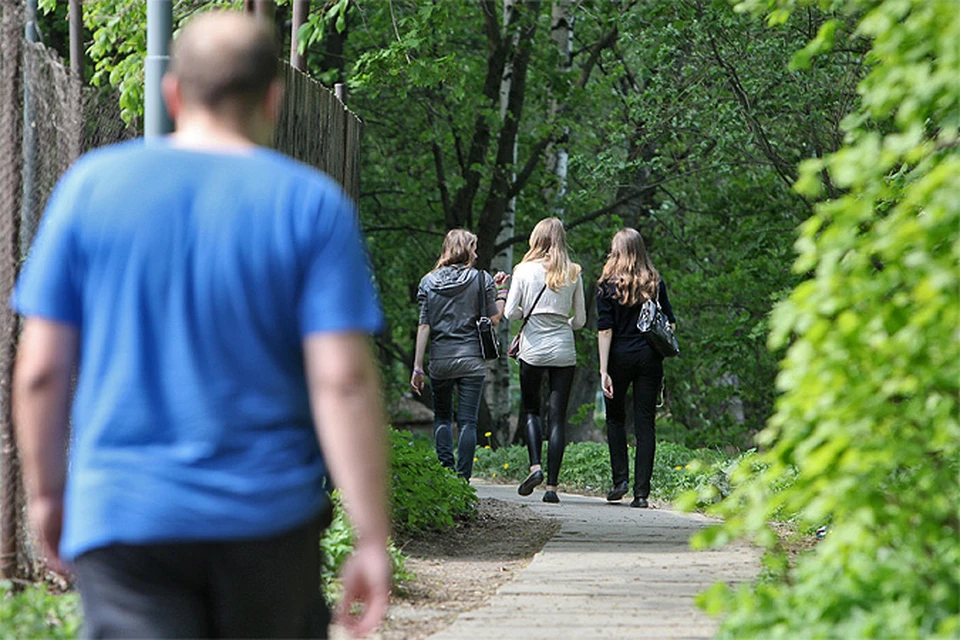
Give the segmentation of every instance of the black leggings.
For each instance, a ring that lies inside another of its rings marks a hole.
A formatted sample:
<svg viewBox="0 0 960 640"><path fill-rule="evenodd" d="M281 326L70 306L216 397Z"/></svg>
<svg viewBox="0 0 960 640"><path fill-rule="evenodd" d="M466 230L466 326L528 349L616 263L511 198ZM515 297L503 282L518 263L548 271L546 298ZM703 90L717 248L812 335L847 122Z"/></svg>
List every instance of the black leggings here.
<svg viewBox="0 0 960 640"><path fill-rule="evenodd" d="M547 425L548 429L548 450L547 485L557 486L565 445L566 413L575 370L575 366L563 367L543 367L531 365L520 359L520 382L522 399L526 414L528 452L531 466L540 464L542 436L540 425L541 400L540 395L541 382L544 374L548 374L549 392Z"/></svg>

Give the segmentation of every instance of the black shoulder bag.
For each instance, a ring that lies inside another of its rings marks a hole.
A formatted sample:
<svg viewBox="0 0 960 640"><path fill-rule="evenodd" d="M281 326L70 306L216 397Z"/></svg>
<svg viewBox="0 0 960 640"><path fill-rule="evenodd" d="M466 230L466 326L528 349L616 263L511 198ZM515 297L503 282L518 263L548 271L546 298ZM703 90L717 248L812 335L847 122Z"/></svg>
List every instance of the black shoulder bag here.
<svg viewBox="0 0 960 640"><path fill-rule="evenodd" d="M640 332L657 352L665 358L679 356L679 348L677 340L667 318L659 304L659 281L656 288L656 297L643 303L638 316L637 327Z"/></svg>
<svg viewBox="0 0 960 640"><path fill-rule="evenodd" d="M483 279L483 272L479 270L477 278L478 284L480 317L476 321L481 353L482 357L487 360L494 360L499 358L499 345L494 330L494 326L491 320L487 315L485 289Z"/></svg>

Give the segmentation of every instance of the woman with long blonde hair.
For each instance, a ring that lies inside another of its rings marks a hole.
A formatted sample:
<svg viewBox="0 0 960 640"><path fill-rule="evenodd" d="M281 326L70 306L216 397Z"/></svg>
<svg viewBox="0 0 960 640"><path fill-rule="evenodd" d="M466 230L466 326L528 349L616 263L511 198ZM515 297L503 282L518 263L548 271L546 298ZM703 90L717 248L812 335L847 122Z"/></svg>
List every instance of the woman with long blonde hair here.
<svg viewBox="0 0 960 640"><path fill-rule="evenodd" d="M492 277L485 271L474 268L477 255L477 236L465 229L453 229L446 234L439 258L433 270L421 279L417 294L420 311L411 384L412 390L420 396L425 385L424 361L428 344L430 348L429 371L433 396L435 445L438 458L443 466L456 470L459 476L468 481L471 476L477 438L476 434L479 406L486 370L486 365L481 353L476 321L485 311L495 325L502 315L508 276L501 272ZM456 461L453 449L454 390L458 391L456 415L459 431Z"/></svg>
<svg viewBox="0 0 960 640"><path fill-rule="evenodd" d="M610 252L598 283L597 302L598 314L597 321L601 384L605 402L607 431L614 488L607 494L607 501L617 502L629 491L626 427L626 399L628 388L632 383L634 404L633 418L636 443L632 507L644 508L648 506L655 449L655 424L657 397L662 388L663 372L662 356L651 346L637 328L637 321L642 303L656 298L671 323L675 326L676 321L663 280L651 261L640 233L634 229L626 228L617 232L612 239Z"/></svg>
<svg viewBox="0 0 960 640"><path fill-rule="evenodd" d="M529 238L529 250L514 270L504 313L511 321L529 317L521 333L519 355L521 394L524 406L530 474L518 488L518 494L527 496L544 480L541 462L542 440L540 386L545 374L549 381L548 421L548 467L545 502L558 503L559 499L556 492L565 443L566 413L576 360L573 331L582 327L586 319L584 297L580 266L570 260L563 223L557 218L545 218L535 226Z"/></svg>

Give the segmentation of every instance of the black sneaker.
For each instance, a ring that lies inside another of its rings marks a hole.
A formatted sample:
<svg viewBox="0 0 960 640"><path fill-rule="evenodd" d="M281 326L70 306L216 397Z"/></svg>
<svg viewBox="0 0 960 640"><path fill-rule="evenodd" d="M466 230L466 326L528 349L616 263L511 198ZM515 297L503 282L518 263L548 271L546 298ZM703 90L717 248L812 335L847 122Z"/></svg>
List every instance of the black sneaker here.
<svg viewBox="0 0 960 640"><path fill-rule="evenodd" d="M547 503L559 503L560 500L556 492L557 491L549 490L544 493L542 500Z"/></svg>
<svg viewBox="0 0 960 640"><path fill-rule="evenodd" d="M630 507L635 508L648 508L648 502L646 498L635 497L630 504Z"/></svg>
<svg viewBox="0 0 960 640"><path fill-rule="evenodd" d="M534 488L543 482L543 474L541 470L536 470L529 475L518 487L518 494L522 496L527 496L531 494Z"/></svg>
<svg viewBox="0 0 960 640"><path fill-rule="evenodd" d="M625 479L623 482L617 483L613 489L607 494L606 499L609 502L613 502L621 500L628 490L628 483Z"/></svg>

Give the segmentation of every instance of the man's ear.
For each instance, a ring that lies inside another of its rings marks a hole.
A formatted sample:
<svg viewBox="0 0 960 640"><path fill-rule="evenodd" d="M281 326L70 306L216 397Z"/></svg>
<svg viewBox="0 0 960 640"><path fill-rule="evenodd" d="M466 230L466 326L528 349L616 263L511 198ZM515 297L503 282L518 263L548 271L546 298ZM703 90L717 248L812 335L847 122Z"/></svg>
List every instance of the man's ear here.
<svg viewBox="0 0 960 640"><path fill-rule="evenodd" d="M169 115L173 122L177 120L182 111L183 104L181 88L178 77L170 73L166 73L163 77L161 83L161 92Z"/></svg>
<svg viewBox="0 0 960 640"><path fill-rule="evenodd" d="M265 115L269 123L272 125L278 122L284 97L285 90L283 81L279 79L275 79L270 85L265 100Z"/></svg>

